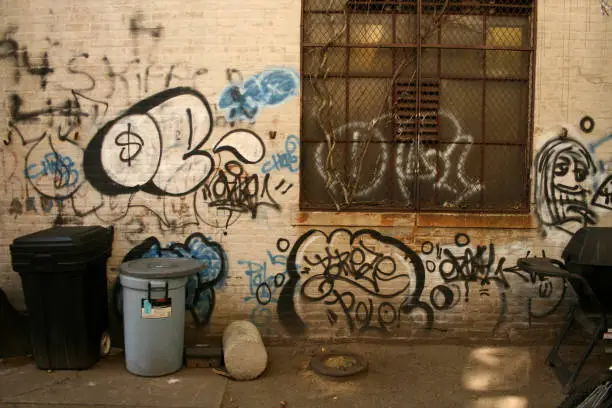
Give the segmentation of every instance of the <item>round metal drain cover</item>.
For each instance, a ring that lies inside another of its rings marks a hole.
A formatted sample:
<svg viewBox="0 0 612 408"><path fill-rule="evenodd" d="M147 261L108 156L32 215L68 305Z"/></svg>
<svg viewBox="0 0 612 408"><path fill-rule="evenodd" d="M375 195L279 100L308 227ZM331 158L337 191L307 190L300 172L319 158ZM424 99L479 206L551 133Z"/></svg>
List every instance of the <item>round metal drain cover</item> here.
<svg viewBox="0 0 612 408"><path fill-rule="evenodd" d="M311 361L311 368L317 373L323 375L335 377L345 377L354 375L364 371L367 369L367 361L361 356L354 353L325 353L313 357Z"/></svg>

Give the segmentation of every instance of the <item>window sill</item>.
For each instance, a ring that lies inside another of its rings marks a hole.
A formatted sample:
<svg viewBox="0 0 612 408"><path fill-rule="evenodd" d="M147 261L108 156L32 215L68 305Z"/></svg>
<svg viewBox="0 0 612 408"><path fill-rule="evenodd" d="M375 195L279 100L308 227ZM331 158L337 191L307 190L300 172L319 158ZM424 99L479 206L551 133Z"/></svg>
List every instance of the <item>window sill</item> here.
<svg viewBox="0 0 612 408"><path fill-rule="evenodd" d="M530 214L476 214L454 213L395 213L357 212L330 212L308 211L294 211L292 218L292 226L302 226L323 227L327 226L338 227L408 227L439 228L479 228L502 229L537 229L537 220Z"/></svg>

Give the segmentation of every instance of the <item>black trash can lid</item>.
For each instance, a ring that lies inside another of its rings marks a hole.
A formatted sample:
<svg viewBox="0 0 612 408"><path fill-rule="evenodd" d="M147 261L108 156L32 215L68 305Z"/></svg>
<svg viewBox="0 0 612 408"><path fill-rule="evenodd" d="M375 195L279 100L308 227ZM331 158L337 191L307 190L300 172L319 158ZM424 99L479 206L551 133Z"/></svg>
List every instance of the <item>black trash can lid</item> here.
<svg viewBox="0 0 612 408"><path fill-rule="evenodd" d="M13 246L20 249L34 247L37 249L44 248L54 248L68 245L74 247L85 245L89 245L93 242L97 242L100 238L105 236L107 230L103 227L99 226L57 226L16 238L13 242Z"/></svg>
<svg viewBox="0 0 612 408"><path fill-rule="evenodd" d="M94 259L108 258L112 250L114 227L105 228L101 226L58 226L16 238L10 246L12 266L15 271L21 273L27 273L31 272L42 273L60 272L70 270L81 270Z"/></svg>
<svg viewBox="0 0 612 408"><path fill-rule="evenodd" d="M161 278L179 278L194 275L203 270L206 266L203 262L190 258L142 258L123 263L119 267L120 273L127 276L146 279Z"/></svg>
<svg viewBox="0 0 612 408"><path fill-rule="evenodd" d="M571 263L581 265L604 266L612 266L612 227L583 227L575 233L568 243L563 252L562 256L566 263Z"/></svg>

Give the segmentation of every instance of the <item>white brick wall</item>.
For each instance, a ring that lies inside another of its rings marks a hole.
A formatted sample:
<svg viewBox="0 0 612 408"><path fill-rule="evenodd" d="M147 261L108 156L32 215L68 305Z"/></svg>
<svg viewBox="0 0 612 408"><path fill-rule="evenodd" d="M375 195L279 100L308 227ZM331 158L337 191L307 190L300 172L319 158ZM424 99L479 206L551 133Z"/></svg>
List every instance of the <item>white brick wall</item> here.
<svg viewBox="0 0 612 408"><path fill-rule="evenodd" d="M109 277L129 250L146 237L155 236L164 247L198 231L222 245L229 260L225 285L216 291L217 300L211 324L195 331L195 335L219 334L232 319L250 319L259 324L265 336L286 338L291 334L278 319L278 298L285 282L273 288L271 302L260 306L254 294L261 277L257 271L249 278L247 261L255 268L265 265L268 278L285 271L285 265L273 262L269 255L279 255L277 240L284 237L292 244L313 227L329 233L339 226L356 231L364 226L404 244L418 253L426 240L452 250L456 256L464 252L454 246L455 233L468 233L473 251L477 245L495 244L495 266L503 256L507 268L528 251L558 256L568 237L560 232L542 239L532 221L527 228L489 228L473 221L451 227L428 226L412 215L383 217L363 214L355 217L299 213L299 174L285 168L271 172L268 191L280 206L280 211L260 206L254 219L247 212L227 228L223 228L224 217L198 217L194 209L207 207L190 193L184 199L151 195L141 191L133 195L101 196L84 178L82 152L103 125L140 100L163 90L172 69L171 87L184 86L195 89L207 98L216 119L224 113L214 107L228 83L227 70L238 70L244 79L272 68L300 69L300 2L288 0L122 1L95 2L88 0L68 2L2 0L2 29L6 32L0 54L0 78L2 109L0 156L3 179L1 184L0 285L19 309L24 307L18 275L12 271L8 246L15 237L51 226L59 213L56 202L47 212L34 186L52 192L52 177L41 176L28 182L23 169L40 172L45 150L34 142L23 145L15 129L9 127L12 94L22 98L21 114L60 106L72 98L71 89L109 106L106 114L100 103L96 121L87 116L68 133L74 143L57 141L58 128L65 132L70 125L62 115L41 115L38 122L20 122L15 125L28 141L48 132L57 150L72 157L82 187L66 200L63 215L72 223L115 225L116 232ZM609 135L612 118L610 57L612 53L612 18L601 15L597 0L579 1L540 0L538 8L538 36L534 153L563 126L586 145ZM535 314L552 308L560 296L558 281L549 300L537 299L539 282L531 283L507 272L509 287L487 286L488 295L480 295L480 281L469 283L470 297L466 303L464 282L449 285L455 299L441 311L432 306L431 290L443 282L435 253L421 256L425 267L435 265L435 272L425 271L421 301L426 305L406 315L400 306L415 290L416 281L410 266L403 267L412 280L401 294L385 299L401 317L383 327L393 339L471 340L496 339L540 339L554 332L567 309L567 301L551 317L529 319L528 302L531 297ZM369 323L380 328L359 332L367 317L368 296L356 289L351 319L355 326L352 332L339 304L306 303L297 287L293 297L294 308L307 326L299 335L311 337L347 336L380 337L382 330L376 308ZM300 101L296 96L275 107L264 107L253 124L238 124L258 134L267 150L262 162L244 167L263 184L262 164L284 151L288 135L299 135ZM42 90L40 77L29 73L21 56L26 48L33 68L42 66L45 52L53 72L48 75L46 88ZM219 121L205 147L211 147L232 128ZM597 125L591 134L582 133L577 126L584 114L592 117ZM609 162L612 151L612 141L597 148L597 158ZM8 55L13 43L19 45L19 64ZM82 212L105 204L87 216L74 215L73 205ZM610 214L602 211L600 225L612 225ZM193 222L185 227L163 226L160 217L168 224ZM145 29L130 33L132 19ZM225 153L215 162L222 165L232 158ZM402 288L391 281L383 284L390 290ZM433 320L433 330L423 329L428 319ZM186 183L178 172L172 183ZM163 27L157 39L151 35L158 26ZM35 209L27 209L28 199L34 200ZM77 174L65 169L68 180ZM309 246L307 253L313 256L318 252ZM290 184L294 185L285 195L281 192ZM284 179L283 188L274 189ZM440 297L433 300L441 308ZM67 186L61 193L73 192ZM217 219L222 228L213 227Z"/></svg>

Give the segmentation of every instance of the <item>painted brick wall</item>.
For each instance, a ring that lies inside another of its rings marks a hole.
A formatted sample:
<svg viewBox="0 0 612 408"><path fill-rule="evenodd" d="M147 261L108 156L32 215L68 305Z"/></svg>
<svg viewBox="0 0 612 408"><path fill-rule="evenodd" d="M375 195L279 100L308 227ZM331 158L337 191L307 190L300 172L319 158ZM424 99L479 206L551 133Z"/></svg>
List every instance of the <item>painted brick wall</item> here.
<svg viewBox="0 0 612 408"><path fill-rule="evenodd" d="M544 237L538 221L553 223L543 190L537 190L532 216L302 213L299 209L299 129L300 2L292 0L120 1L57 2L2 0L0 79L3 113L0 122L1 194L0 285L19 309L24 307L18 275L12 271L8 246L18 236L55 225L115 225L115 241L108 271L112 283L122 259L146 256L192 256L207 262L211 279L218 275L214 288L216 300L210 323L197 326L197 320L206 321L211 288L202 292L186 322L193 337L216 335L233 319L250 319L270 338L382 337L420 341L537 341L550 338L562 320L573 297L560 280L535 281L513 268L517 258L529 253L557 256L572 234L544 226ZM598 0L539 0L534 154L553 147L555 140L572 151L585 151L597 170L591 189L602 188L611 172L612 78L608 65L612 55L612 18L601 15ZM598 214L597 225L612 225L604 194L590 209ZM363 278L335 280L323 277L348 266L366 272ZM594 118L595 128L588 134L577 126L586 114ZM559 139L563 126L574 141ZM461 277L473 273L472 282ZM249 94L252 102L239 101Z"/></svg>

